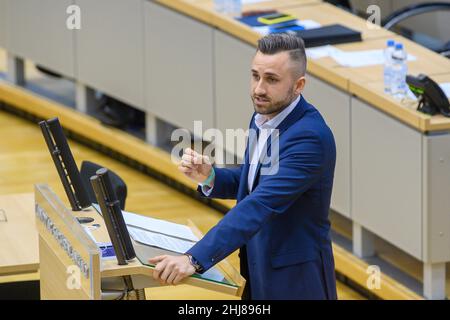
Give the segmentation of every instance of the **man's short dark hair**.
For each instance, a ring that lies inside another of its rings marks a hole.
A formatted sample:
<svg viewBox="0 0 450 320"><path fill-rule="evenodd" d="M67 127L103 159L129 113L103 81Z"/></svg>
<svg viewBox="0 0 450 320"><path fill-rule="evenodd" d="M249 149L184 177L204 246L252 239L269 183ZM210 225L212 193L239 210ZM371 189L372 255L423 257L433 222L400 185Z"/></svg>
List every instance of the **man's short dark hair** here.
<svg viewBox="0 0 450 320"><path fill-rule="evenodd" d="M263 37L258 42L257 50L266 55L271 55L287 51L289 54L290 58L298 67L299 76L305 75L307 62L305 50L304 41L300 37L293 35L285 33L276 33L274 34L270 34Z"/></svg>

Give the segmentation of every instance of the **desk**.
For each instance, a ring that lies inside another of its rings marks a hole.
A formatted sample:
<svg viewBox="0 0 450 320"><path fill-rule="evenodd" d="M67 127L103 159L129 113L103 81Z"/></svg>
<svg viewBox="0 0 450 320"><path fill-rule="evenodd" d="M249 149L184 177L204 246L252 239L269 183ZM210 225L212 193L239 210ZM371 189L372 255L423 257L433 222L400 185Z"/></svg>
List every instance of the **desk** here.
<svg viewBox="0 0 450 320"><path fill-rule="evenodd" d="M0 276L7 275L31 272L35 272L39 269L38 238L34 220L34 194L22 194L0 195L0 243L2 247L0 258ZM5 213L7 218L6 223L4 220Z"/></svg>
<svg viewBox="0 0 450 320"><path fill-rule="evenodd" d="M155 117L165 120L174 125L188 129L192 132L194 128L194 121L202 120L202 129L217 128L223 131L227 128L247 128L252 108L248 96L248 66L254 51L254 45L260 36L250 28L228 16L219 14L213 11L213 1L184 1L161 0L153 2L144 1L144 24L146 40L145 68L146 80L146 100L147 122L150 128L154 127ZM243 11L260 7L280 9L293 5L295 1L269 1L258 4L244 5ZM296 6L316 6L318 1L305 0L296 2ZM182 80L175 95L173 89L175 75L179 75ZM233 117L234 108L244 112L242 117ZM232 94L224 91L232 87L238 88ZM241 158L244 151L242 147L235 152ZM195 87L184 84L187 78L190 83L196 83ZM154 141L159 139L151 135L147 140ZM167 106L167 97L171 97L171 106ZM230 37L229 34L237 36L243 41ZM177 39L177 41L167 41L167 39ZM172 61L169 63L160 63L163 61Z"/></svg>
<svg viewBox="0 0 450 320"><path fill-rule="evenodd" d="M415 56L416 60L412 61L408 61L408 73L416 75L422 73L426 70L427 74L431 76L450 72L450 60L427 49L407 39L397 36L388 38L398 42L402 42L404 45L407 52ZM383 65L379 65L355 68L341 67L335 63L332 67L336 67L335 72L346 78L351 82L364 83L383 81ZM338 45L335 47L343 51L355 51L366 50L383 49L386 45L387 38L378 39L356 43Z"/></svg>
<svg viewBox="0 0 450 320"><path fill-rule="evenodd" d="M308 6L283 9L284 12L293 14L299 18L297 19L303 20L307 19L316 21L322 25L329 25L338 23L361 32L363 40L367 40L376 38L392 36L394 33L367 22L365 20L353 15L346 11L338 8L328 3L322 3L316 6Z"/></svg>
<svg viewBox="0 0 450 320"><path fill-rule="evenodd" d="M156 0L156 2L173 9L184 13L201 21L209 24L213 24L215 19L222 16L214 11L214 5L212 0L183 0L179 1L175 0ZM286 8L314 4L318 4L322 2L321 0L270 0L249 4L245 4L241 7L243 12L247 11L265 9L277 9L282 10Z"/></svg>

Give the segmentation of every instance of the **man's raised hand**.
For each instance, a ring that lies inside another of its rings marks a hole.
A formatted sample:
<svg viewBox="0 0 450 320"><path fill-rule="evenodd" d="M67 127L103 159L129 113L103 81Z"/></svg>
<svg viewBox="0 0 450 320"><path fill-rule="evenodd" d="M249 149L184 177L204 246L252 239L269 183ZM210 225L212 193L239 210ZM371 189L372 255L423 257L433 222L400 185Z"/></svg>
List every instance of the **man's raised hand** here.
<svg viewBox="0 0 450 320"><path fill-rule="evenodd" d="M181 162L178 168L182 172L189 178L193 180L198 183L204 182L209 176L211 174L212 166L211 162L208 156L204 156L189 148L186 148L184 151Z"/></svg>

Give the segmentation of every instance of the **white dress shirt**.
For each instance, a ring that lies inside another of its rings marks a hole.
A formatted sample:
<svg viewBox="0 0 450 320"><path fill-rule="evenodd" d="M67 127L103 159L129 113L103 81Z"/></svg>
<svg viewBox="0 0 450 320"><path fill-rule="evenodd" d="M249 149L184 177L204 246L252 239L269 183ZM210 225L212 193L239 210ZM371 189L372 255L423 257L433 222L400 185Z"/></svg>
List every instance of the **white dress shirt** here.
<svg viewBox="0 0 450 320"><path fill-rule="evenodd" d="M250 166L248 176L248 188L249 194L253 188L253 184L261 154L265 149L265 145L267 140L275 129L279 126L282 121L292 112L300 100L301 96L300 94L291 104L273 118L269 120L267 120L266 116L261 114L256 114L254 120L255 124L259 130L259 136L256 147L254 152L251 152L249 147L249 152ZM213 188L199 184L201 187L204 195L209 196L211 193Z"/></svg>
<svg viewBox="0 0 450 320"><path fill-rule="evenodd" d="M255 124L259 130L259 137L257 143L256 148L254 152L249 151L250 166L248 176L248 188L249 194L252 190L257 168L263 151L268 152L265 150L265 146L268 139L273 132L280 124L292 111L298 103L300 99L300 94L291 104L278 114L270 120L267 120L266 116L261 114L257 114L254 119Z"/></svg>

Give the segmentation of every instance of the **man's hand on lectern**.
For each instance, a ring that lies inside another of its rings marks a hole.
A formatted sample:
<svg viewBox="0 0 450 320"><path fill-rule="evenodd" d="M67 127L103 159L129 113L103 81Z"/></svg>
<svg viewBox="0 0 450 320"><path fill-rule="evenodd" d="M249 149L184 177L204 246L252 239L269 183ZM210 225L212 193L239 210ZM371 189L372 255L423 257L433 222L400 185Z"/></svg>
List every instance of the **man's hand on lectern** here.
<svg viewBox="0 0 450 320"><path fill-rule="evenodd" d="M179 256L161 255L163 256L157 256L150 259L149 260L150 263L155 265L155 268L153 272L153 277L155 280L159 280L161 284L171 284L175 285L185 278L195 273L195 268L190 262L189 257L185 255Z"/></svg>
<svg viewBox="0 0 450 320"><path fill-rule="evenodd" d="M193 180L198 183L203 183L209 176L211 174L212 166L211 162L208 156L204 156L189 148L186 148L182 157L181 163L178 168L182 172L189 178Z"/></svg>

